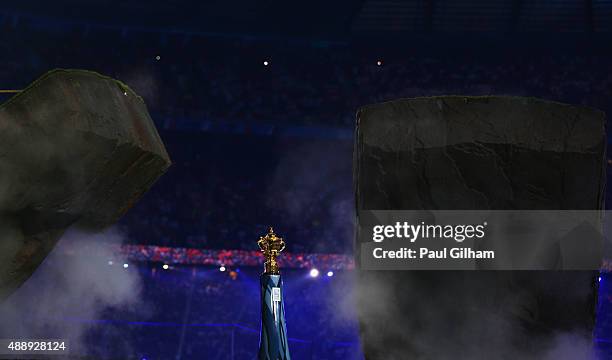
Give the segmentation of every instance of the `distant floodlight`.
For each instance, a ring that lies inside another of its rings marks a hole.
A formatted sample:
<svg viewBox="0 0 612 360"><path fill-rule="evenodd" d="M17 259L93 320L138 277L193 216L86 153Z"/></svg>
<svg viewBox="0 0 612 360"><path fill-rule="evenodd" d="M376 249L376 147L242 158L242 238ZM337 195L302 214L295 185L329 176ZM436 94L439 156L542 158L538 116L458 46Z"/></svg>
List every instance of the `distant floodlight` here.
<svg viewBox="0 0 612 360"><path fill-rule="evenodd" d="M268 66L269 64L269 62L267 61L265 61L263 62L264 66Z"/></svg>
<svg viewBox="0 0 612 360"><path fill-rule="evenodd" d="M111 260L109 260L108 263L108 265L113 265L113 261Z"/></svg>
<svg viewBox="0 0 612 360"><path fill-rule="evenodd" d="M223 272L226 271L226 267L222 265L222 266L219 267L219 271Z"/></svg>
<svg viewBox="0 0 612 360"><path fill-rule="evenodd" d="M169 267L169 265L167 264L165 264L161 267L165 270L167 270Z"/></svg>
<svg viewBox="0 0 612 360"><path fill-rule="evenodd" d="M317 277L319 275L319 271L315 268L313 269L311 269L309 275L314 278L315 277Z"/></svg>
<svg viewBox="0 0 612 360"><path fill-rule="evenodd" d="M378 66L381 66L382 65L382 61L380 60L378 60L377 63Z"/></svg>
<svg viewBox="0 0 612 360"><path fill-rule="evenodd" d="M129 266L129 264L125 263L123 265L124 268L128 268Z"/></svg>
<svg viewBox="0 0 612 360"><path fill-rule="evenodd" d="M603 277L599 276L598 281L601 282L602 278Z"/></svg>
<svg viewBox="0 0 612 360"><path fill-rule="evenodd" d="M159 61L161 58L158 54L156 57L156 61L157 59Z"/></svg>
<svg viewBox="0 0 612 360"><path fill-rule="evenodd" d="M332 271L328 271L327 274L328 277L332 277L334 274L334 272Z"/></svg>

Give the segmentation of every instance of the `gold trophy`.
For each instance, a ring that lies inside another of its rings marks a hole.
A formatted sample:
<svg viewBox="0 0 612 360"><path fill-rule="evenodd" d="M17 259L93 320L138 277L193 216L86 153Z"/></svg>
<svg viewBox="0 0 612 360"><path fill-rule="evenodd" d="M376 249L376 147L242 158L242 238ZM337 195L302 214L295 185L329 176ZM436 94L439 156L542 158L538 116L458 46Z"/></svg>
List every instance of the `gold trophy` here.
<svg viewBox="0 0 612 360"><path fill-rule="evenodd" d="M276 275L280 274L279 267L276 258L285 248L285 243L282 238L277 236L274 232L272 227L270 227L267 234L265 236L261 236L257 243L263 253L265 258L264 269L264 274Z"/></svg>

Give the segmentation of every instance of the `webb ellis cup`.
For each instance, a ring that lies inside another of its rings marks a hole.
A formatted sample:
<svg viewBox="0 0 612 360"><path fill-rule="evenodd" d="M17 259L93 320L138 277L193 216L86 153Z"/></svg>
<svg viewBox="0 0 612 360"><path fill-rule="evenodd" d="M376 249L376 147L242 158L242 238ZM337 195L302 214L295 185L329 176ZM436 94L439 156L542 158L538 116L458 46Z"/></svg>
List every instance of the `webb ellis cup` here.
<svg viewBox="0 0 612 360"><path fill-rule="evenodd" d="M282 283L278 264L276 258L285 247L285 243L282 238L277 236L274 232L271 227L267 234L259 238L258 245L265 256L264 273L260 275L261 295L261 305L262 317L259 353L258 360L290 360L290 356L288 346L286 325L282 297Z"/></svg>

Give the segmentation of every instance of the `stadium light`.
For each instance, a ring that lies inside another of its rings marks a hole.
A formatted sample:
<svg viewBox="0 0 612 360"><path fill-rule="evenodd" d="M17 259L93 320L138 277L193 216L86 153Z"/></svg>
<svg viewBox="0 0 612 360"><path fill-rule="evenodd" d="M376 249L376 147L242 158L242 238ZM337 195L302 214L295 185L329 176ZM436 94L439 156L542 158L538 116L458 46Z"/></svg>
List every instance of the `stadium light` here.
<svg viewBox="0 0 612 360"><path fill-rule="evenodd" d="M219 271L223 272L226 271L225 265L224 267L223 265L219 267Z"/></svg>
<svg viewBox="0 0 612 360"><path fill-rule="evenodd" d="M314 278L318 276L319 275L319 271L315 268L313 268L312 270L311 268L309 275Z"/></svg>
<svg viewBox="0 0 612 360"><path fill-rule="evenodd" d="M267 60L263 62L264 66L268 66L269 64L269 63Z"/></svg>
<svg viewBox="0 0 612 360"><path fill-rule="evenodd" d="M123 265L124 268L128 268L129 266L129 264L125 263Z"/></svg>
<svg viewBox="0 0 612 360"><path fill-rule="evenodd" d="M381 66L382 65L382 61L380 60L378 60L377 63L378 66Z"/></svg>
<svg viewBox="0 0 612 360"><path fill-rule="evenodd" d="M113 265L113 261L111 260L109 260L108 263L108 265Z"/></svg>
<svg viewBox="0 0 612 360"><path fill-rule="evenodd" d="M334 272L332 271L328 271L327 274L328 277L332 277L334 274Z"/></svg>
<svg viewBox="0 0 612 360"><path fill-rule="evenodd" d="M169 265L167 264L165 264L161 267L165 270L167 270L169 267Z"/></svg>

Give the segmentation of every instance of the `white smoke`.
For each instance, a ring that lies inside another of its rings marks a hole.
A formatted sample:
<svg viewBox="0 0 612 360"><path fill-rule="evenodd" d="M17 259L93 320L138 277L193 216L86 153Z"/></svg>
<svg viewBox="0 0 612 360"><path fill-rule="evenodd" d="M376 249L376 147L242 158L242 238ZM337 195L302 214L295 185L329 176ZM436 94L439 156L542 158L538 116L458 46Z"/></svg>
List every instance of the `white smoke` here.
<svg viewBox="0 0 612 360"><path fill-rule="evenodd" d="M143 306L142 292L142 279L135 268L123 268L123 264L127 260L117 254L116 250L123 237L114 229L95 234L69 229L53 250L30 278L4 302L0 304L0 335L5 338L27 338L66 339L71 349L77 353L87 353L86 337L96 324L88 321L99 319L106 310L126 310L137 313L146 313L147 306ZM109 331L113 330L111 325L105 324Z"/></svg>
<svg viewBox="0 0 612 360"><path fill-rule="evenodd" d="M328 306L336 309L339 317L332 319L340 323L350 321L356 312L359 316L360 330L363 344L367 343L368 359L465 359L567 360L574 359L595 360L596 356L592 339L586 334L575 332L559 332L551 336L531 337L536 335L527 333L521 326L519 313L529 307L530 297L518 294L488 303L479 303L477 308L470 306L470 296L461 290L462 284L439 284L447 288L448 297L435 296L427 297L433 286L422 283L417 275L401 279L401 293L397 290L400 284L392 272L372 272L354 273L356 280L340 284ZM565 289L568 295L582 290ZM460 316L461 311L470 316ZM504 309L513 311L499 311Z"/></svg>

